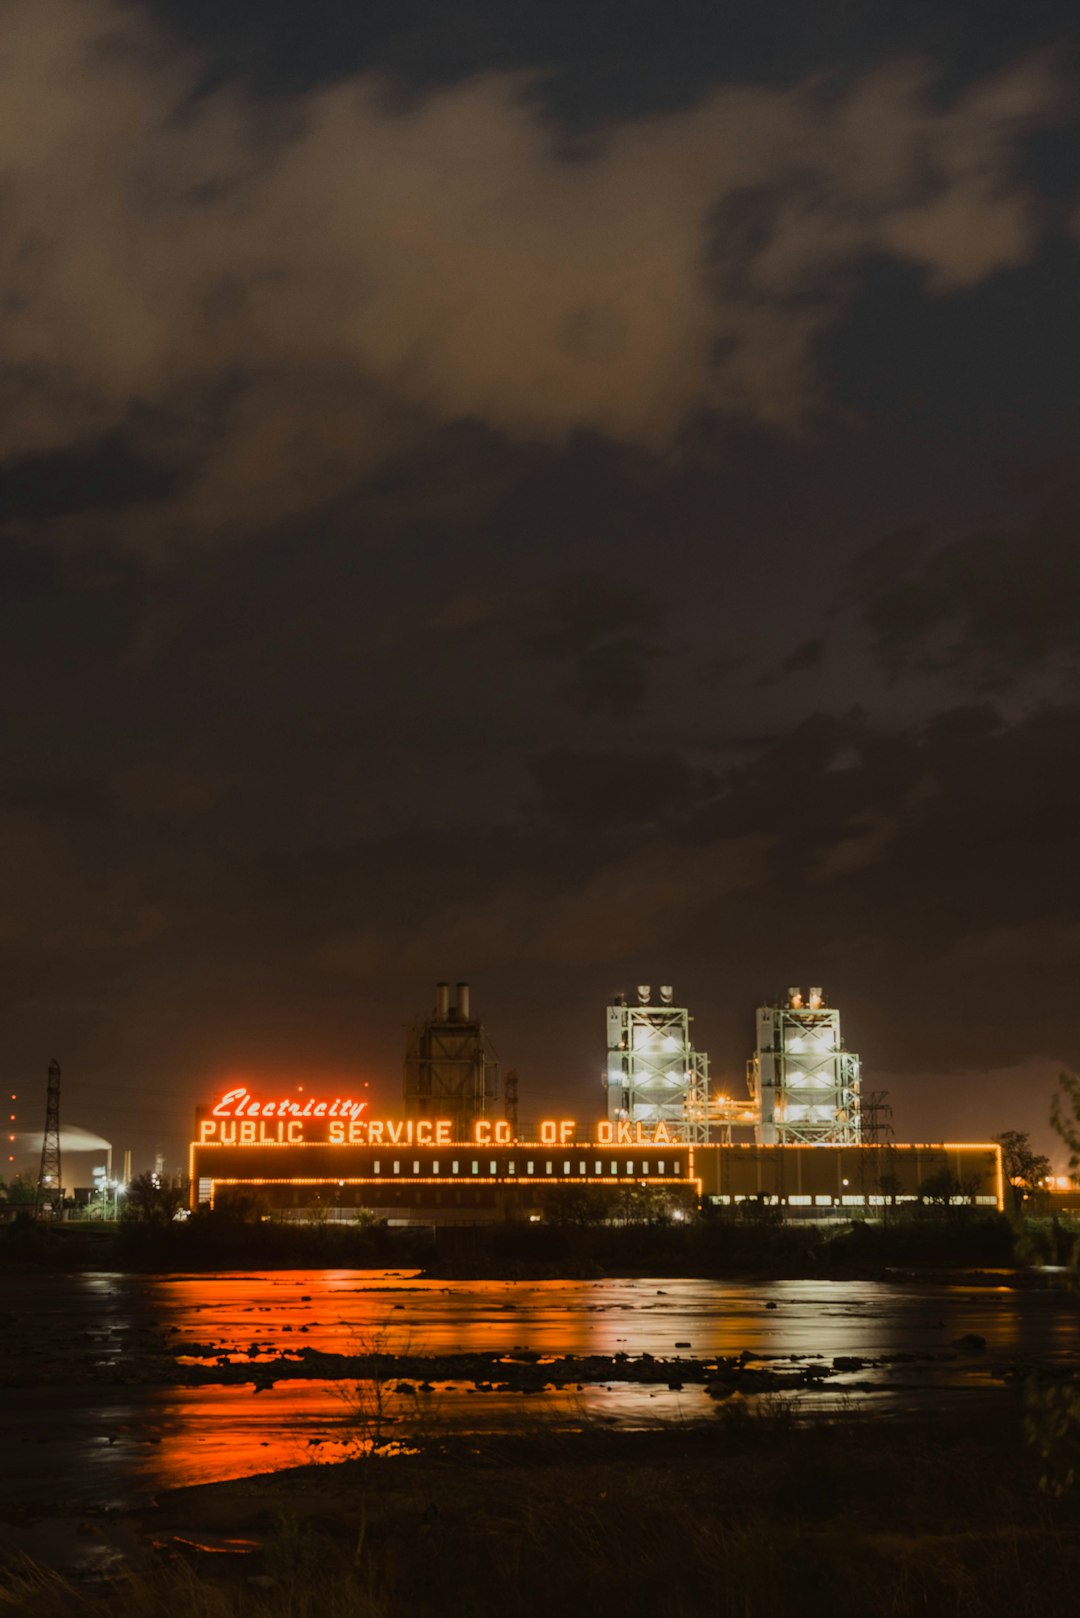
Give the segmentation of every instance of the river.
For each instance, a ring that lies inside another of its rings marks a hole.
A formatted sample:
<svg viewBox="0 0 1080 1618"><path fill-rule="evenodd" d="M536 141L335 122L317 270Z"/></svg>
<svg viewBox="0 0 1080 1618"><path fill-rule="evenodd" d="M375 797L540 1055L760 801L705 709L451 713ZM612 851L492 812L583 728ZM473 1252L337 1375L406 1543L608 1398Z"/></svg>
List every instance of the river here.
<svg viewBox="0 0 1080 1618"><path fill-rule="evenodd" d="M700 1383L679 1385L677 1360L739 1356L777 1371L822 1363L829 1371L820 1385L791 1395L805 1411L842 1407L885 1415L947 1402L1002 1396L1004 1367L1023 1362L1078 1366L1077 1302L1063 1293L991 1284L938 1286L917 1282L619 1279L531 1282L428 1282L404 1272L280 1271L267 1273L155 1276L112 1274L4 1278L5 1408L3 1431L7 1467L0 1503L54 1502L60 1492L71 1507L127 1506L166 1488L217 1481L357 1452L357 1409L346 1384L301 1374L259 1390L253 1381L186 1386L137 1378L140 1354L150 1336L170 1347L157 1361L182 1380L187 1368L242 1364L254 1369L304 1348L340 1355L378 1350L399 1355L650 1355L670 1363L659 1385L639 1385L611 1376L524 1399L520 1391L490 1391L469 1379L438 1382L422 1401L426 1430L499 1430L542 1419L646 1425L711 1416L717 1405ZM388 1412L402 1411L404 1432L417 1425L417 1394L387 1389ZM836 1357L863 1363L833 1372Z"/></svg>

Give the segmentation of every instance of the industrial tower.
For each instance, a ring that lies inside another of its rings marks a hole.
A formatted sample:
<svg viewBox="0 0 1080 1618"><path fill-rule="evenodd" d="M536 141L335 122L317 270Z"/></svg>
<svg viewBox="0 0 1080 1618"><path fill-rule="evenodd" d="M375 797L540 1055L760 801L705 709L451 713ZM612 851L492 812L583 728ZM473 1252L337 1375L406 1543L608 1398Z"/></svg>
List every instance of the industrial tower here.
<svg viewBox="0 0 1080 1618"><path fill-rule="evenodd" d="M58 1062L53 1059L48 1070L47 1103L41 1160L34 1207L39 1211L45 1206L55 1213L62 1208L63 1194L60 1136L60 1091L61 1071Z"/></svg>
<svg viewBox="0 0 1080 1618"><path fill-rule="evenodd" d="M761 1110L756 1139L762 1145L859 1144L861 1137L859 1056L843 1049L838 1009L827 1007L821 987L813 987L805 998L800 988L791 987L783 1004L757 1008L757 1049L746 1070L751 1098Z"/></svg>
<svg viewBox="0 0 1080 1618"><path fill-rule="evenodd" d="M498 1095L498 1064L490 1054L483 1026L471 1017L469 984L457 983L456 1003L451 1007L449 984L438 982L434 1012L427 1020L412 1025L408 1030L404 1075L405 1114L409 1118L450 1119L455 1140L469 1140L476 1121L491 1114ZM516 1110L516 1077L513 1101Z"/></svg>
<svg viewBox="0 0 1080 1618"><path fill-rule="evenodd" d="M608 1057L606 1079L608 1115L612 1122L639 1123L652 1129L662 1121L673 1139L699 1144L708 1138L708 1057L692 1048L690 1040L690 1016L686 1008L674 1006L672 986L660 986L658 1003L653 1003L650 985L637 985L637 1004L628 1004L625 996L620 995L607 1007Z"/></svg>

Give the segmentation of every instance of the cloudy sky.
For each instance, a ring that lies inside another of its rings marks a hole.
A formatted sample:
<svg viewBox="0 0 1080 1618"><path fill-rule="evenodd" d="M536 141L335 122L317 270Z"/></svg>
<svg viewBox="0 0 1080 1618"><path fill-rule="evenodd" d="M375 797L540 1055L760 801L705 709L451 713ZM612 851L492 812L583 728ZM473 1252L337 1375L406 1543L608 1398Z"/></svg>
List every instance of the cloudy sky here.
<svg viewBox="0 0 1080 1618"><path fill-rule="evenodd" d="M501 1059L520 1069L523 1115L599 1116L605 1000L640 981L674 982L725 1089L740 1083L757 1005L795 982L824 983L902 1139L976 1138L1019 1127L1051 1150L1047 1102L1057 1070L1080 1065L1080 679L1080 106L1076 8L1063 0L755 0L407 0L351 6L339 0L0 0L0 575L3 1068L20 1095L20 1127L38 1127L49 1058L64 1064L64 1116L148 1160L158 1147L178 1163L193 1106L223 1077L367 1079L390 1113L399 1103L403 1024L429 1007L436 978L467 977Z"/></svg>

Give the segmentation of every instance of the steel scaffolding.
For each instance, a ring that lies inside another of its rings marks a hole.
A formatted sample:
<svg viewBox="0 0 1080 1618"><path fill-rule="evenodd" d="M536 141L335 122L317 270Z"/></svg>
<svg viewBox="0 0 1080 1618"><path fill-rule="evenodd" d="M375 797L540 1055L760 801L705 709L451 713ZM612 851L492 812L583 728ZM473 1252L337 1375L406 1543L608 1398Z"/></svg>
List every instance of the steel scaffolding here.
<svg viewBox="0 0 1080 1618"><path fill-rule="evenodd" d="M636 1005L619 996L607 1009L608 1061L605 1080L610 1121L638 1123L653 1128L662 1121L674 1139L698 1144L707 1141L709 1104L707 1054L693 1050L690 1039L690 1016L686 1008L673 1005L673 990L668 986L660 987L658 1003L653 1003L650 985L638 985Z"/></svg>
<svg viewBox="0 0 1080 1618"><path fill-rule="evenodd" d="M860 1072L859 1056L842 1048L839 1011L826 1006L822 990L813 987L805 998L800 989L791 988L783 1004L757 1008L757 1048L746 1069L751 1098L761 1111L757 1137L760 1144L857 1144L861 1141Z"/></svg>

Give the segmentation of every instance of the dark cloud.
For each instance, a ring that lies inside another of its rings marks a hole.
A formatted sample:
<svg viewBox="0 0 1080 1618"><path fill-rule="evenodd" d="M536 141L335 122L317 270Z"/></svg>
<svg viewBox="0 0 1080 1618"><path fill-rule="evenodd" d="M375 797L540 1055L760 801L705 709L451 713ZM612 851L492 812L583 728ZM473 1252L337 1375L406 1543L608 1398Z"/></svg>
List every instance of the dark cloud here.
<svg viewBox="0 0 1080 1618"><path fill-rule="evenodd" d="M673 753L647 754L608 751L588 753L560 747L537 757L531 767L543 805L550 813L574 827L593 829L685 820L696 812L702 799L717 789L717 778L710 772L695 767Z"/></svg>
<svg viewBox="0 0 1080 1618"><path fill-rule="evenodd" d="M75 513L116 510L162 500L177 489L181 477L176 468L155 463L134 447L126 435L117 430L95 441L46 454L25 456L0 468L0 525L16 522L29 523L51 520Z"/></svg>
<svg viewBox="0 0 1080 1618"><path fill-rule="evenodd" d="M877 653L886 667L894 671L907 665L951 672L989 687L1007 687L1023 674L1064 656L1073 661L1080 653L1080 538L1073 526L1069 530L983 533L937 549L912 573L879 592L871 592L863 607L864 620L874 635Z"/></svg>
<svg viewBox="0 0 1080 1618"><path fill-rule="evenodd" d="M759 685L769 685L795 674L808 672L819 668L825 658L827 643L824 637L816 636L803 642L787 655L776 669L768 672L760 678Z"/></svg>
<svg viewBox="0 0 1080 1618"><path fill-rule="evenodd" d="M540 609L528 642L534 657L565 663L569 673L566 689L570 701L582 711L625 717L638 712L645 698L648 663L662 652L656 636L662 621L662 607L654 592L645 587L593 574L577 574L557 581L546 602Z"/></svg>

